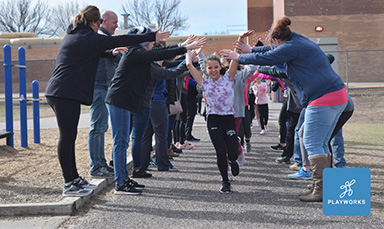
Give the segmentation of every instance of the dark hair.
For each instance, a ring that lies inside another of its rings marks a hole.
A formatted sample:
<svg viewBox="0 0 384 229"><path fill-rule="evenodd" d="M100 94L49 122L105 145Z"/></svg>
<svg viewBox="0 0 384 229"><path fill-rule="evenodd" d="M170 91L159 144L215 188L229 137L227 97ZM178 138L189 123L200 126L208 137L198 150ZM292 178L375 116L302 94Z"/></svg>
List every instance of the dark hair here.
<svg viewBox="0 0 384 229"><path fill-rule="evenodd" d="M288 40L291 33L291 31L289 27L290 24L291 26L291 21L288 17L284 17L279 20L275 22L272 26L268 35L267 40L271 42L272 44L273 39L278 39L282 41L286 41Z"/></svg>
<svg viewBox="0 0 384 229"><path fill-rule="evenodd" d="M216 55L208 55L208 56L204 58L204 65L206 65L208 61L213 60L218 61L218 62L221 67L221 62L219 57Z"/></svg>
<svg viewBox="0 0 384 229"><path fill-rule="evenodd" d="M74 30L78 25L84 24L82 25L89 25L90 23L98 21L100 18L100 13L99 9L95 6L91 5L89 5L84 8L72 19L72 25Z"/></svg>

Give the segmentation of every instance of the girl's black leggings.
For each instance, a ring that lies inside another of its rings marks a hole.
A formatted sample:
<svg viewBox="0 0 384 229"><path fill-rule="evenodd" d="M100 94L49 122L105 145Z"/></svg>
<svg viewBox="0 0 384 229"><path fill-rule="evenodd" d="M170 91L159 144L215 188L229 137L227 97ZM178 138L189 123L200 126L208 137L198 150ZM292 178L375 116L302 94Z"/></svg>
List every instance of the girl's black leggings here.
<svg viewBox="0 0 384 229"><path fill-rule="evenodd" d="M47 101L54 111L57 121L60 135L58 144L57 149L58 156L65 182L68 183L79 177L77 170L75 156L75 142L77 135L77 129L80 115L80 111L81 103L78 101L69 99L54 97L47 96Z"/></svg>
<svg viewBox="0 0 384 229"><path fill-rule="evenodd" d="M261 129L264 129L264 126L268 124L268 119L269 111L268 104L264 104L258 105L257 103L257 109L259 113L259 116Z"/></svg>
<svg viewBox="0 0 384 229"><path fill-rule="evenodd" d="M208 129L211 140L216 151L217 160L217 164L223 181L228 181L228 158L231 162L237 160L238 156L238 137L237 139L235 120L233 115L208 115L207 125Z"/></svg>

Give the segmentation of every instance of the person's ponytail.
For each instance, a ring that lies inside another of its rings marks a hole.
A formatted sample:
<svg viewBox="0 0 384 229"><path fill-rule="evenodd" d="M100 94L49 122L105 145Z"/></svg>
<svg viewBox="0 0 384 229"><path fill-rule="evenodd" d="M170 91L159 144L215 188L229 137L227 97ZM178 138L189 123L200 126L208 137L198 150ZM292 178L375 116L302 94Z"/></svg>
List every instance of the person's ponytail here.
<svg viewBox="0 0 384 229"><path fill-rule="evenodd" d="M98 8L97 7L92 5L89 5L84 8L76 15L74 17L72 20L72 29L75 29L77 26L82 25L88 25L92 22L93 22L97 21L100 17L100 13Z"/></svg>

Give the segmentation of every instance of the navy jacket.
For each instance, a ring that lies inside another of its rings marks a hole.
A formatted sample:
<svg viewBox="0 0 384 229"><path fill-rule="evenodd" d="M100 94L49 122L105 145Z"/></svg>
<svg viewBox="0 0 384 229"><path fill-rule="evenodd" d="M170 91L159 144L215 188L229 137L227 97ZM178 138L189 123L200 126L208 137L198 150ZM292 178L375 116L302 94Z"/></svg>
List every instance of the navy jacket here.
<svg viewBox="0 0 384 229"><path fill-rule="evenodd" d="M104 36L94 32L90 26L80 25L73 30L71 25L68 29L67 34L62 40L56 60L56 66L46 88L45 95L55 97L77 100L86 105L90 105L93 100L93 93L96 74L99 58L107 49L124 46L138 44L142 42L155 40L156 36L155 32L139 35Z"/></svg>
<svg viewBox="0 0 384 229"><path fill-rule="evenodd" d="M293 83L294 85L302 106L305 107L312 101L320 97L325 94L339 90L346 87L341 79L333 70L326 56L319 46L305 37L296 33L292 32L287 42L272 50L270 46L252 47L252 53L248 54L241 54L239 57L239 64L273 65L284 63L285 70L288 77Z"/></svg>

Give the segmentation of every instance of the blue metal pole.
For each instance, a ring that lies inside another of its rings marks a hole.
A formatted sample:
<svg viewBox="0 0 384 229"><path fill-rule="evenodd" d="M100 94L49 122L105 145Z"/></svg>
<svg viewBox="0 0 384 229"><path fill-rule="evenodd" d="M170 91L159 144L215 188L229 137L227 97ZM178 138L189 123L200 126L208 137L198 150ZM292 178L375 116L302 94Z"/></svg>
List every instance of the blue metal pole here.
<svg viewBox="0 0 384 229"><path fill-rule="evenodd" d="M6 131L9 132L13 133L13 101L12 94L12 75L11 50L11 46L7 44L3 46L4 56L4 73L5 95L5 105L6 127ZM13 134L9 137L7 137L7 145L13 147L14 147L14 139Z"/></svg>
<svg viewBox="0 0 384 229"><path fill-rule="evenodd" d="M40 143L40 121L39 102L39 82L36 80L35 79L32 83L33 104L33 120L34 138L34 143Z"/></svg>
<svg viewBox="0 0 384 229"><path fill-rule="evenodd" d="M20 107L20 125L21 143L21 147L28 147L27 116L27 105L26 84L26 78L25 57L25 51L24 47L19 47L18 52L19 83L19 95L20 103L19 101Z"/></svg>

